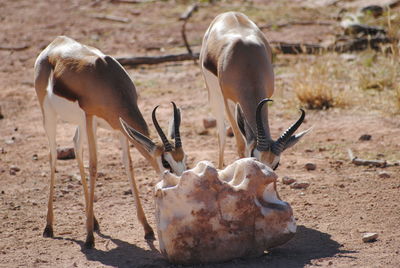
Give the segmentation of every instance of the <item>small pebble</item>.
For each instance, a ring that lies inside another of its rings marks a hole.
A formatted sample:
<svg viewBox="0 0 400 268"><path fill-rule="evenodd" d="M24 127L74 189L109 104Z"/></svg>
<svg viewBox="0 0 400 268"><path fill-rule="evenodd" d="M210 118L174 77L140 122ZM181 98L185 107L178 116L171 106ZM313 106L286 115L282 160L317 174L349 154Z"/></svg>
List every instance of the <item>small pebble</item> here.
<svg viewBox="0 0 400 268"><path fill-rule="evenodd" d="M368 134L364 134L360 136L359 139L361 141L367 141L371 140L371 138L372 136Z"/></svg>
<svg viewBox="0 0 400 268"><path fill-rule="evenodd" d="M131 195L132 193L132 191L130 189L125 191L122 193L125 195Z"/></svg>
<svg viewBox="0 0 400 268"><path fill-rule="evenodd" d="M377 237L378 239L378 234L376 233L368 233L364 234L362 238L363 242L367 243L368 242L372 242L376 241Z"/></svg>
<svg viewBox="0 0 400 268"><path fill-rule="evenodd" d="M306 182L295 182L291 184L290 183L290 187L293 189L307 189L309 187L310 183Z"/></svg>
<svg viewBox="0 0 400 268"><path fill-rule="evenodd" d="M203 124L204 128L207 128L205 129L216 127L216 119L212 118L203 118Z"/></svg>
<svg viewBox="0 0 400 268"><path fill-rule="evenodd" d="M62 160L76 159L75 158L74 148L57 148L57 159Z"/></svg>
<svg viewBox="0 0 400 268"><path fill-rule="evenodd" d="M283 176L285 177L282 177L282 183L286 185L289 185L297 181L293 178L287 176Z"/></svg>
<svg viewBox="0 0 400 268"><path fill-rule="evenodd" d="M32 160L38 160L38 156L39 155L35 154L32 156Z"/></svg>
<svg viewBox="0 0 400 268"><path fill-rule="evenodd" d="M380 179L381 178L390 178L391 177L389 173L383 171L378 173L380 174L378 175Z"/></svg>
<svg viewBox="0 0 400 268"><path fill-rule="evenodd" d="M5 140L5 143L8 145L10 145L14 143L15 141L15 139L9 139Z"/></svg>
<svg viewBox="0 0 400 268"><path fill-rule="evenodd" d="M197 132L197 134L201 136L208 135L209 133L207 129L203 129Z"/></svg>
<svg viewBox="0 0 400 268"><path fill-rule="evenodd" d="M12 171L19 172L20 170L20 168L14 165L10 166L10 171Z"/></svg>
<svg viewBox="0 0 400 268"><path fill-rule="evenodd" d="M367 14L371 14L372 16L376 18L382 15L384 11L384 8L382 6L376 5L369 5L364 7L359 10L363 13Z"/></svg>
<svg viewBox="0 0 400 268"><path fill-rule="evenodd" d="M312 163L309 163L305 164L305 167L307 171L314 170L316 169L316 164Z"/></svg>

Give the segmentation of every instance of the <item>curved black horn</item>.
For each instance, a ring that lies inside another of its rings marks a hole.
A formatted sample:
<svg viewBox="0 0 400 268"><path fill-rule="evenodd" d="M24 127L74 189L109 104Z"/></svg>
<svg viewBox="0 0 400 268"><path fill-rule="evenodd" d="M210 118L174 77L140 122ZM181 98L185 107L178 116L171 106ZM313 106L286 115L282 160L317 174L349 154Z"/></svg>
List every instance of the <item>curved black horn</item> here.
<svg viewBox="0 0 400 268"><path fill-rule="evenodd" d="M182 144L180 136L180 132L179 132L181 120L180 110L179 110L174 102L171 102L173 106L174 118L174 128L175 144L175 148L179 148L182 147Z"/></svg>
<svg viewBox="0 0 400 268"><path fill-rule="evenodd" d="M158 123L157 119L156 118L156 111L159 106L157 106L153 109L152 116L153 123L160 137L165 148L165 151L172 151L172 146L165 135Z"/></svg>
<svg viewBox="0 0 400 268"><path fill-rule="evenodd" d="M279 153L282 152L283 149L285 145L290 138L294 133L300 126L303 122L305 117L305 111L302 109L300 109L301 113L301 115L299 119L293 124L277 139L276 143L279 149Z"/></svg>
<svg viewBox="0 0 400 268"><path fill-rule="evenodd" d="M268 139L267 138L265 134L265 130L263 125L261 113L262 108L265 103L271 101L272 103L272 99L265 99L261 100L258 105L256 111L256 116L257 136L257 149L260 151L265 151L269 149L270 144L270 140Z"/></svg>

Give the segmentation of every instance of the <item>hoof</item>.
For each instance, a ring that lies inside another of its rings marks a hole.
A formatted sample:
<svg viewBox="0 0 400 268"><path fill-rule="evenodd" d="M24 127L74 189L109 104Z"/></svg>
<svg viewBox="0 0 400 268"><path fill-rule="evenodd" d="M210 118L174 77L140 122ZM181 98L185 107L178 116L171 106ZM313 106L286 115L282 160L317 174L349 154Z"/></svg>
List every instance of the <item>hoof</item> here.
<svg viewBox="0 0 400 268"><path fill-rule="evenodd" d="M52 237L50 238L54 237L53 230L52 226L51 225L47 225L44 230L43 235L43 237Z"/></svg>
<svg viewBox="0 0 400 268"><path fill-rule="evenodd" d="M100 227L98 222L96 218L94 216L94 230L95 232L99 232L100 231Z"/></svg>
<svg viewBox="0 0 400 268"><path fill-rule="evenodd" d="M147 231L144 237L146 240L155 240L155 236L153 230L150 230L148 233Z"/></svg>
<svg viewBox="0 0 400 268"><path fill-rule="evenodd" d="M84 247L87 249L93 249L95 245L94 239L93 235L91 236L88 235L85 244L84 242Z"/></svg>

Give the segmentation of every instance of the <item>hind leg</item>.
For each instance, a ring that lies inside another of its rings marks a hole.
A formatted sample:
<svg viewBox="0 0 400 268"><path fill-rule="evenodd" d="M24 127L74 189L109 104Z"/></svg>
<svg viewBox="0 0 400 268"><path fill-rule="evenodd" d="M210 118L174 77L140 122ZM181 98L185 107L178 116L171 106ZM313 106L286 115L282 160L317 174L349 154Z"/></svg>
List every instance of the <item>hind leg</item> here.
<svg viewBox="0 0 400 268"><path fill-rule="evenodd" d="M43 122L45 131L48 139L49 145L49 149L50 179L49 194L47 211L46 226L43 233L43 237L54 237L53 230L53 224L54 218L53 205L54 193L55 179L56 155L56 131L57 117L55 113L44 106L43 111Z"/></svg>
<svg viewBox="0 0 400 268"><path fill-rule="evenodd" d="M84 139L86 135L86 132L85 125L81 125L76 128L76 131L73 139L74 143L74 148L77 161L81 178L81 183L82 183L85 201L85 207L86 213L87 215L87 211L89 199L88 189L86 176L85 173L83 161L83 147ZM100 230L98 222L96 218L94 216L94 231L98 231Z"/></svg>

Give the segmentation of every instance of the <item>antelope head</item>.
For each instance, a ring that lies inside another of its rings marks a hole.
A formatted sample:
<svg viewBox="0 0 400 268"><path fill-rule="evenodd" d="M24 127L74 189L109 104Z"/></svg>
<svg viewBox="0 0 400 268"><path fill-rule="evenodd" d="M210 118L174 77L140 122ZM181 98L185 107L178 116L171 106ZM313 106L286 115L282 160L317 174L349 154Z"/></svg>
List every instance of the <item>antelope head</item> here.
<svg viewBox="0 0 400 268"><path fill-rule="evenodd" d="M311 130L311 128L296 135L293 135L303 122L305 117L305 113L303 109L300 109L301 115L299 119L293 124L275 141L270 137L269 133L266 133L264 125L262 121L261 111L264 104L273 100L269 99L264 99L258 103L256 111L256 136L247 121L239 104L236 105L236 119L239 128L246 141L245 153L247 157L253 157L275 170L278 167L281 153L294 145L306 134Z"/></svg>
<svg viewBox="0 0 400 268"><path fill-rule="evenodd" d="M153 123L160 138L163 144L159 144L153 141L148 137L139 132L127 124L124 120L120 118L121 124L127 135L134 141L145 149L149 155L148 159L159 174L163 174L163 172L167 170L177 175L181 175L186 169L186 156L183 150L180 134L180 127L181 119L180 110L174 102L172 102L173 108L172 126L169 134L174 141L174 144L169 140L161 128L156 118L156 114L157 106L153 109L152 116Z"/></svg>

